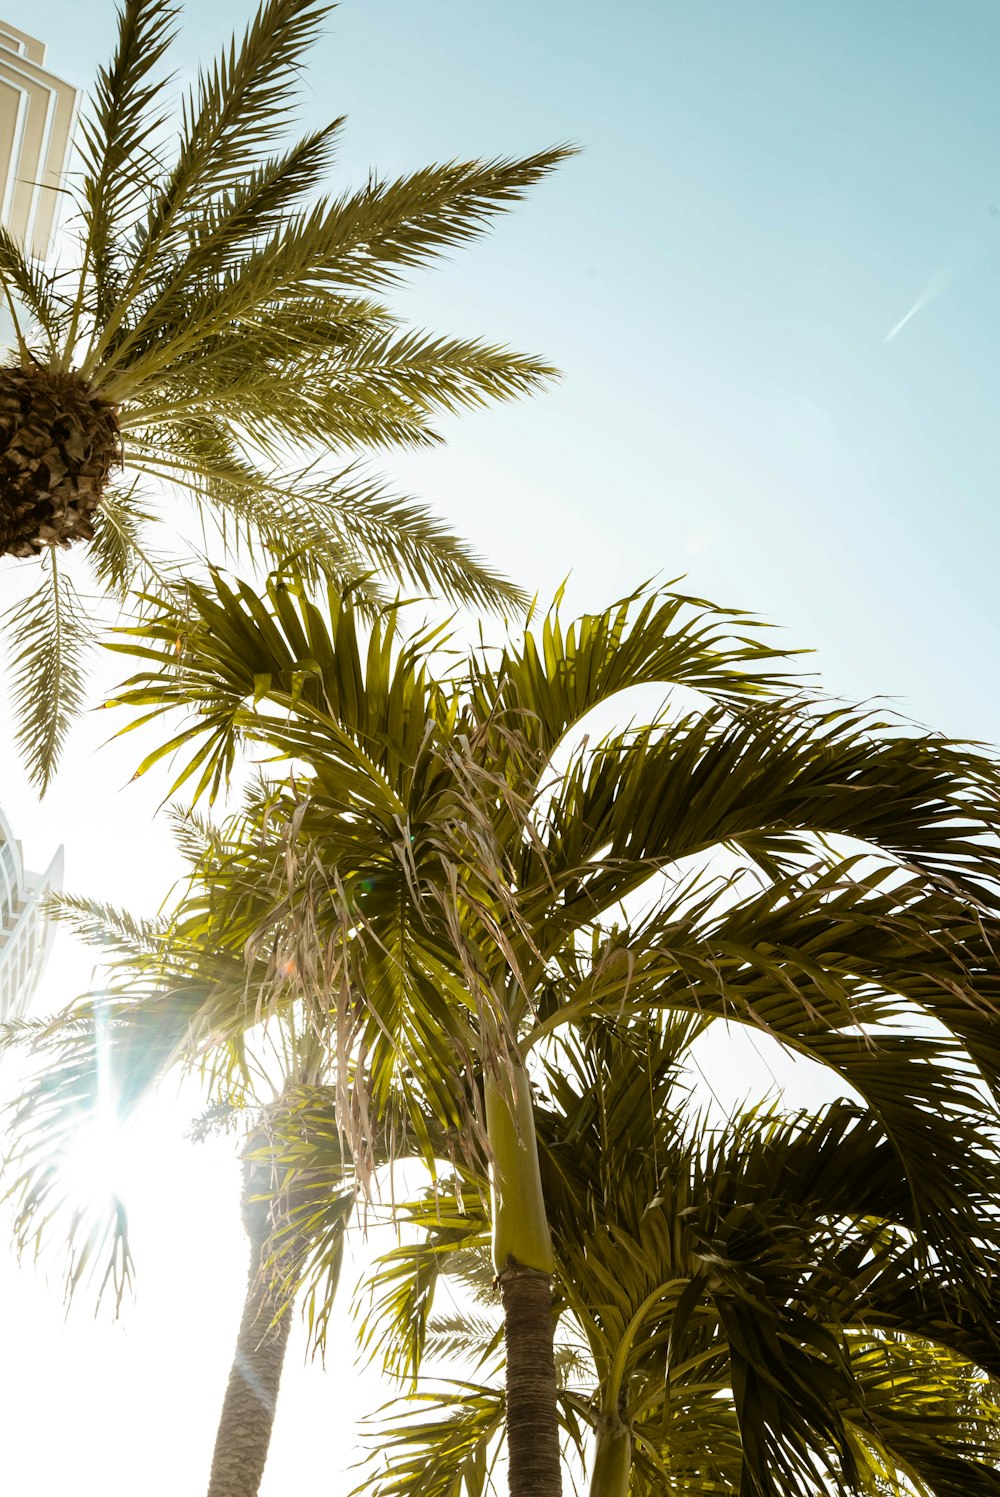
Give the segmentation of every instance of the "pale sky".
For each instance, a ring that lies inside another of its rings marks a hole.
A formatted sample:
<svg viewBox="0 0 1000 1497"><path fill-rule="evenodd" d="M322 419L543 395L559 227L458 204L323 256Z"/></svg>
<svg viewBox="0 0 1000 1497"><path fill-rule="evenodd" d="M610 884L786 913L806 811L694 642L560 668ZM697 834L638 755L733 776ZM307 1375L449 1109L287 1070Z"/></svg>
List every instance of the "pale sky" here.
<svg viewBox="0 0 1000 1497"><path fill-rule="evenodd" d="M830 691L893 697L904 712L952 734L1000 740L997 698L1000 429L1000 95L996 88L1000 9L990 0L619 0L614 6L592 0L342 0L307 68L303 125L349 114L335 187L457 156L511 154L573 139L585 150L482 242L417 281L397 302L417 322L444 332L479 334L548 356L565 372L556 389L530 402L449 422L447 449L378 462L528 586L547 594L570 572L569 605L598 608L651 575L679 576L707 597L764 612L794 645L812 645ZM115 1327L80 1304L64 1327L57 1292L0 1260L6 1343L0 1363L0 1486L19 1495L172 1497L202 1490L243 1291L243 1251L231 1150L224 1142L195 1150L150 1121L135 1190L138 1298ZM34 868L65 841L68 886L145 911L155 908L174 872L166 825L154 815L163 785L128 785L135 757L128 742L102 748L108 725L96 715L72 741L59 785L39 807L5 745L0 748L0 798ZM263 1495L348 1492L352 1417L371 1401L342 1354L324 1377L292 1348ZM109 0L1 0L1 17L47 42L51 70L82 87L113 44ZM207 59L250 11L245 0L214 0L188 11L175 60L182 69ZM80 957L65 949L51 967L36 1012L72 997L88 978ZM730 1096L746 1057L718 1055L712 1081ZM2 565L0 599L18 584Z"/></svg>

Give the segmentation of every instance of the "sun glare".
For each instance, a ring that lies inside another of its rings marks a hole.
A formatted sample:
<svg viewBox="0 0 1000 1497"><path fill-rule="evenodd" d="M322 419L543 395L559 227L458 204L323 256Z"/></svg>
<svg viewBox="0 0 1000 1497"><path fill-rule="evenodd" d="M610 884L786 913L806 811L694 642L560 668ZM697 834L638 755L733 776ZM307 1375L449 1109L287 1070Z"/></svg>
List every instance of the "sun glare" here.
<svg viewBox="0 0 1000 1497"><path fill-rule="evenodd" d="M128 1124L112 1116L91 1119L81 1127L66 1153L61 1167L69 1192L80 1207L99 1206L114 1198L126 1200L135 1184L139 1166L137 1137Z"/></svg>

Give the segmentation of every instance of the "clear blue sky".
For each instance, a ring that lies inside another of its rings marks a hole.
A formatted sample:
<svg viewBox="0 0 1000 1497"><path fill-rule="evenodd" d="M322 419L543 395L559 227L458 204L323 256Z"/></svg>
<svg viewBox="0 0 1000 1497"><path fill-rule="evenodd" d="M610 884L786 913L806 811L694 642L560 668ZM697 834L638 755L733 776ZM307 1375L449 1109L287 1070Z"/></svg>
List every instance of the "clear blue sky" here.
<svg viewBox="0 0 1000 1497"><path fill-rule="evenodd" d="M343 0L307 70L304 119L348 113L338 184L455 155L517 152L572 138L586 151L482 244L420 280L402 301L419 322L486 334L550 355L566 373L558 390L525 406L456 422L450 449L394 465L400 476L525 581L546 591L572 569L575 599L593 605L649 574L686 572L703 593L766 612L798 643L816 645L828 687L853 694L891 693L912 713L951 732L1000 738L1000 711L991 688L1000 637L994 578L1000 540L1000 423L995 412L1000 384L1000 6L987 0L847 0L804 6L797 0L617 0L615 5L559 0ZM5 15L49 42L52 69L83 85L112 40L111 6L102 0L6 0ZM177 60L190 67L247 17L245 0L216 0L188 11ZM890 343L885 336L929 286L944 288Z"/></svg>

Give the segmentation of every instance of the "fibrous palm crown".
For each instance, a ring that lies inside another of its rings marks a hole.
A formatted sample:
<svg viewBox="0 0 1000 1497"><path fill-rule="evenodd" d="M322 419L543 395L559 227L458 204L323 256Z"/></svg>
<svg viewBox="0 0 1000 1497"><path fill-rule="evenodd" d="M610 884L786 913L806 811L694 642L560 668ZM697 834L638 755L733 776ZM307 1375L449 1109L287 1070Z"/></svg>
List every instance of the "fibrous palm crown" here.
<svg viewBox="0 0 1000 1497"><path fill-rule="evenodd" d="M294 77L328 7L311 0L265 0L243 36L198 81L183 104L171 160L164 144L172 118L168 79L154 77L172 37L175 9L161 0L124 0L114 59L100 71L78 139L79 164L69 178L78 250L67 264L46 269L0 230L0 280L15 334L10 360L0 372L0 556L42 559L43 583L13 618L15 689L27 704L20 738L41 784L46 783L85 684L81 658L90 632L81 596L59 561L60 549L80 542L99 584L123 600L135 584L161 592L171 581L145 538L158 489L188 498L203 511L226 550L248 539L263 559L297 554L314 576L340 580L382 570L457 601L496 606L519 596L419 505L390 495L348 457L360 447L434 442L432 414L527 392L553 371L541 362L480 341L437 337L404 328L378 297L407 271L477 233L566 154L558 148L521 160L456 161L388 181L372 176L359 191L319 198L342 121L337 120L290 145L281 139L292 112Z"/></svg>

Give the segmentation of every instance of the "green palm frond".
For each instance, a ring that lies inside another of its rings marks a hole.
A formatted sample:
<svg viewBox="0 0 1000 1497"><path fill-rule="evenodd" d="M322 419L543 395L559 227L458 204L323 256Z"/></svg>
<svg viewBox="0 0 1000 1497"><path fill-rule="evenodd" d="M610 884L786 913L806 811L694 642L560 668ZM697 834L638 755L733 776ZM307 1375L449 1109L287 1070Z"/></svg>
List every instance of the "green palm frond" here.
<svg viewBox="0 0 1000 1497"><path fill-rule="evenodd" d="M93 643L91 627L83 599L59 560L55 549L40 561L41 579L36 591L9 608L3 619L10 647L11 695L25 706L15 737L36 786L42 794L48 787L73 720L79 715L86 699L88 659Z"/></svg>
<svg viewBox="0 0 1000 1497"><path fill-rule="evenodd" d="M19 360L2 372L12 440L24 431L28 458L0 517L0 551L20 559L72 544L88 550L95 583L123 604L132 590L170 592L179 561L159 556L160 492L173 488L204 518L216 562L263 552L264 567L297 558L301 577L315 590L332 581L376 605L402 585L491 612L520 607L525 598L416 501L397 497L348 462L362 449L437 442L440 415L531 394L554 377L550 364L495 343L411 330L371 292L397 284L406 272L477 236L571 153L561 147L519 159L450 162L332 196L327 179L341 118L288 144L303 56L330 8L313 0L263 0L243 35L197 77L172 131L167 61L177 10L163 0L122 0L115 55L100 72L80 130L80 171L69 184L79 215L79 259L51 274L0 232L0 287L16 320ZM40 784L47 783L83 692L64 692L55 729L43 743L37 726L53 706L35 669L20 678L21 744ZM65 604L52 630L51 675L80 680ZM120 466L125 475L110 492L107 483Z"/></svg>
<svg viewBox="0 0 1000 1497"><path fill-rule="evenodd" d="M364 1492L369 1497L464 1497L485 1497L490 1448L502 1428L503 1400L498 1390L468 1382L451 1381L437 1394L410 1394L404 1402L387 1405L368 1421L361 1437L373 1447L361 1466L368 1468L363 1480L354 1490L354 1497Z"/></svg>
<svg viewBox="0 0 1000 1497"><path fill-rule="evenodd" d="M62 316L53 292L53 282L40 263L34 260L19 246L5 229L0 226L0 282L10 310L15 320L15 332L20 344L24 335L20 325L19 303L22 313L26 311L42 335L46 354L51 357L59 341L62 329Z"/></svg>
<svg viewBox="0 0 1000 1497"><path fill-rule="evenodd" d="M574 880L570 919L585 907L599 913L624 898L655 871L713 847L735 848L758 863L764 876L775 881L821 856L829 839L866 843L875 856L887 855L897 868L918 868L943 887L989 903L997 896L1000 862L994 855L1000 812L995 762L980 750L936 737L921 737L848 708L824 708L807 701L794 704L762 704L686 715L614 737L576 755L547 806L539 884L562 876Z"/></svg>
<svg viewBox="0 0 1000 1497"><path fill-rule="evenodd" d="M436 1362L460 1361L471 1366L477 1372L481 1365L496 1358L498 1350L502 1343L503 1330L498 1317L489 1318L472 1312L461 1314L435 1315L428 1320L423 1350L425 1356Z"/></svg>
<svg viewBox="0 0 1000 1497"><path fill-rule="evenodd" d="M84 367L108 398L120 398L196 355L222 330L258 324L271 306L303 299L312 308L317 291L338 295L345 290L376 290L398 281L403 272L482 232L496 212L522 195L572 153L558 148L519 161L471 162L432 167L391 184L371 183L366 189L287 218L268 242L245 255L240 275L191 283L183 266L151 294L149 304L127 328L112 316L106 333ZM138 263L155 262L153 251L163 254L165 229L157 226L158 217L171 222L166 192L158 212L155 204ZM163 339L166 332L174 333L168 348ZM229 182L219 182L218 191L228 190ZM116 346L107 348L113 328ZM176 232L188 233L186 220Z"/></svg>
<svg viewBox="0 0 1000 1497"><path fill-rule="evenodd" d="M312 1079L288 1081L280 1097L268 1109L267 1142L243 1157L271 1166L272 1264L281 1284L281 1298L289 1307L302 1289L310 1351L325 1356L330 1316L340 1277L347 1231L357 1193L353 1162L338 1124L332 1090Z"/></svg>
<svg viewBox="0 0 1000 1497"><path fill-rule="evenodd" d="M416 1236L381 1255L372 1274L359 1286L354 1308L362 1351L379 1347L382 1362L389 1375L401 1380L414 1380L424 1356L432 1323L430 1318L439 1275L448 1270L452 1256L459 1253L458 1266L467 1265L470 1253L479 1253L488 1242L489 1230L481 1198L474 1188L465 1191L459 1182L442 1181L424 1198L399 1205L396 1220Z"/></svg>
<svg viewBox="0 0 1000 1497"><path fill-rule="evenodd" d="M122 326L130 306L178 251L184 252L191 227L207 204L258 166L260 152L288 120L292 101L288 90L303 50L314 39L326 8L308 0L264 0L237 50L235 43L208 74L204 73L184 103L176 162L163 181L155 185L132 249L132 264L124 278L120 295L83 368L87 374ZM136 124L146 137L145 117L151 98L138 93L139 80L145 73L138 29L144 23L152 45L150 66L167 46L170 14L166 6L135 5L123 18L117 63L121 76L114 99L122 115L131 107L133 125L131 137L126 133L131 155L136 146ZM111 180L114 163L106 149L100 164ZM111 363L128 347L128 335L118 339Z"/></svg>
<svg viewBox="0 0 1000 1497"><path fill-rule="evenodd" d="M483 691L482 667L474 663L471 688L473 712L504 734L499 764L504 764L513 734L518 754L521 740L545 732L542 742L533 750L535 775L543 772L544 760L576 719L626 687L654 682L691 685L723 695L754 695L773 689L776 680L762 668L779 653L749 638L726 644L733 617L720 612L717 621L703 608L691 618L683 618L689 599L665 593L642 601L633 613L630 598L603 617L582 620L579 639L572 627L564 644L546 644L553 674L559 658L573 658L578 667L545 689L535 680L532 694L520 689L519 666L540 659L533 635L527 634L519 656L506 651L495 666L503 700L499 703ZM164 711L210 689L209 681L240 681L240 704L248 693L241 683L266 682L265 694L277 702L291 700L304 706L297 660L330 661L330 672L337 671L338 654L346 648L357 659L360 647L347 639L358 629L349 600L328 599L329 615L338 622L336 637L308 597L281 583L272 586L263 609L254 588L230 589L216 574L210 588L192 588L186 618L163 611L158 619L130 633L144 644L124 648L154 661L157 668L135 678L116 700L125 705L146 706L162 701ZM179 673L166 679L162 666L180 636L186 640ZM418 647L412 647L414 684L409 694L428 689L418 669ZM291 721L281 733L288 746L305 725ZM281 641L277 629L309 647L300 651ZM309 757L308 740L296 741L294 753ZM253 717L242 713L240 727L255 728ZM379 694L375 681L365 682L365 695ZM325 694L334 689L333 681L318 676ZM390 635L374 658L394 647ZM225 623L226 639L214 640L215 631ZM233 723L240 712L234 700L228 714ZM344 696L342 690L330 705L334 714ZM201 722L200 734L213 731L213 723ZM226 738L221 752L228 756L231 737ZM426 646L427 659L437 641Z"/></svg>
<svg viewBox="0 0 1000 1497"><path fill-rule="evenodd" d="M96 578L117 601L124 604L134 590L149 591L160 588L167 590L181 585L179 571L149 546L148 528L155 523L155 516L130 502L131 496L108 491L105 495L95 526L90 558Z"/></svg>
<svg viewBox="0 0 1000 1497"><path fill-rule="evenodd" d="M191 329L182 344L188 356L220 329L255 318L269 306L304 299L311 305L318 290L330 293L379 290L399 282L403 273L484 232L495 215L516 201L573 153L568 148L556 148L519 160L472 161L433 166L388 183L375 178L363 190L324 202L283 222L280 231L246 257L239 279L229 278L220 285L207 276L200 326ZM183 267L150 297L150 304L102 366L134 381L149 378L159 362L143 352L164 329L177 325L179 313L188 307L193 289Z"/></svg>
<svg viewBox="0 0 1000 1497"><path fill-rule="evenodd" d="M675 592L668 587L641 589L599 614L588 614L564 627L559 614L559 598L538 625L531 619L522 637L494 656L486 652L470 668L470 688L477 718L507 727L512 751L540 773L565 735L596 706L635 686L672 684L692 688L724 702L740 702L795 690L792 676L772 673L770 666L788 659L789 652L766 643L761 622L749 615Z"/></svg>
<svg viewBox="0 0 1000 1497"><path fill-rule="evenodd" d="M524 602L521 590L493 574L473 551L420 503L387 492L382 482L356 465L324 478L311 469L278 477L265 475L246 465L225 433L206 422L191 423L173 434L174 459L164 461L145 450L136 453L135 464L189 495L203 493L202 484L191 485L186 475L198 462L217 504L212 516L225 550L234 555L242 542L249 549L256 540L279 567L294 557L297 571L311 587L331 582L342 588L372 587L372 578L390 567L393 574L428 593L441 592L464 605L490 607L502 600L515 610Z"/></svg>
<svg viewBox="0 0 1000 1497"><path fill-rule="evenodd" d="M512 1195L486 1185L486 1161L500 1159L491 1119L507 1087L536 1146L538 1196L557 1264L556 1312L584 1339L601 1395L594 1403L567 1389L562 1405L602 1434L632 1431L637 1482L693 1481L695 1412L719 1435L708 1479L758 1497L802 1497L869 1471L878 1449L901 1470L918 1471L914 1442L871 1414L852 1356L858 1338L915 1340L983 1381L1000 1358L995 1288L1000 996L997 830L1000 772L990 754L805 696L782 684L776 653L744 619L664 589L564 626L556 610L499 651L460 656L437 629L408 639L399 607L364 611L334 586L321 602L289 566L264 589L213 574L178 600L150 600L148 620L124 637L140 668L117 699L147 722L173 712L175 736L148 761L175 751L195 791L218 789L244 746L267 762L263 780L221 830L190 837L196 862L161 954L161 984L202 984L198 1022L235 1053L265 1018L297 1054L306 1036L332 1077L330 1134L347 1145L358 1190L372 1190L376 1146L415 1153L435 1171L437 1190L400 1211L407 1236L384 1260L361 1317L366 1347L383 1346L397 1375L412 1379L425 1352L435 1290L453 1250L481 1249ZM815 1117L748 1116L716 1128L684 1122L688 1048L718 1022L745 1025L818 1064L846 1100ZM632 685L698 691L704 711L658 709L632 728L574 748L589 713ZM963 1447L943 1424L924 1466L982 1463L978 1434ZM425 1476L417 1441L401 1450L406 1485ZM318 1210L309 1230L320 1241L328 1217Z"/></svg>
<svg viewBox="0 0 1000 1497"><path fill-rule="evenodd" d="M373 1077L400 1073L404 1050L429 1089L483 1043L501 971L515 979L502 1022L521 1027L526 1047L591 1013L658 1009L751 1023L824 1064L877 1108L916 1177L930 1145L942 1172L925 1175L925 1203L941 1223L962 1190L964 1140L982 1126L979 1086L995 1084L1000 1056L988 1019L998 1000L993 901L997 883L996 832L1000 785L995 761L973 749L875 724L857 713L755 705L755 697L777 692L770 650L749 634L733 641L734 619L676 594L658 594L563 629L556 617L500 655L492 689L483 655L435 684L430 662L438 641L405 645L393 614L362 629L350 603L330 592L327 617L296 588L275 582L266 595L215 578L207 589L191 589L189 617L161 615L124 646L155 667L133 678L117 699L148 717L186 707L179 733L161 751L194 753L181 770L209 788L228 773L242 740L298 764L294 791L277 790L269 816L297 829L303 867L335 869L337 920L351 932L345 954L371 1017L360 1028ZM550 756L581 716L623 688L653 681L694 686L725 704L698 722L689 716L603 741L583 772L577 757L549 796L539 796ZM600 917L612 905L692 854L738 847L744 838L756 875L693 888L675 878L653 885L652 913L615 929ZM257 902L254 919L289 922L296 903L284 895L270 910ZM913 1033L918 1013L948 1027L944 1038ZM913 1057L908 1089L898 1063L903 1052Z"/></svg>
<svg viewBox="0 0 1000 1497"><path fill-rule="evenodd" d="M678 1116L678 1060L692 1035L646 1020L625 1027L598 1020L553 1056L548 1075L554 1096L538 1110L546 1193L563 1289L561 1327L573 1320L582 1330L590 1353L574 1360L575 1375L596 1392L565 1398L587 1427L601 1404L621 1409L633 1438L632 1490L769 1494L804 1497L820 1488L878 1494L877 1472L930 1493L957 1493L963 1470L971 1491L990 1491L988 1469L996 1448L995 1411L986 1369L997 1366L998 1348L988 1329L967 1322L954 1286L940 1268L915 1272L906 1177L876 1118L850 1103L835 1103L816 1114L747 1113L720 1129ZM422 1354L442 1353L487 1366L494 1340L492 1323L474 1310L448 1314L436 1339L433 1315ZM432 1205L415 1208L427 1231L426 1244L405 1250L414 1274L430 1250L439 1275L448 1272L447 1238L435 1238L434 1210L447 1222L463 1218L458 1199L439 1192ZM385 1469L368 1475L402 1493L420 1490L421 1472L399 1421L381 1455ZM438 1409L439 1439L463 1416L451 1392L422 1379L416 1387ZM396 1300L401 1259L396 1254L376 1267L375 1289ZM384 1348L409 1331L404 1311L379 1325ZM420 1421L420 1440L431 1440L430 1421Z"/></svg>
<svg viewBox="0 0 1000 1497"><path fill-rule="evenodd" d="M70 928L77 937L92 945L126 958L135 958L156 953L161 949L168 926L166 919L145 919L134 916L129 912L89 897L60 891L49 896L46 907L52 915Z"/></svg>
<svg viewBox="0 0 1000 1497"><path fill-rule="evenodd" d="M160 0L126 0L119 11L118 44L110 65L98 69L89 116L83 118L78 144L83 168L84 265L93 272L98 301L92 311L99 322L109 315L116 280L115 263L122 239L141 200L149 177L149 153L166 122L162 84L149 78L162 60L172 38L177 8Z"/></svg>

